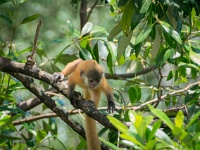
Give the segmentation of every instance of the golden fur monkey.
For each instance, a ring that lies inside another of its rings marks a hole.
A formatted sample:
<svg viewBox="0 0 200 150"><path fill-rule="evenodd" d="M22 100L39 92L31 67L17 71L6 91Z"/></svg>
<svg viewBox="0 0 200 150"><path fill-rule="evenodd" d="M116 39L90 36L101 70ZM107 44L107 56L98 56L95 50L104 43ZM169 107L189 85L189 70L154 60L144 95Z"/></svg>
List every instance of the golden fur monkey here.
<svg viewBox="0 0 200 150"><path fill-rule="evenodd" d="M84 98L87 100L93 100L97 108L99 103L101 92L102 92L106 95L108 103L108 109L106 109L110 112L115 110L115 104L113 98L113 94L112 89L108 84L106 79L104 76L103 70L101 66L94 60L87 60L77 59L72 62L68 63L61 73L54 73L54 78L56 81L60 80L61 82L64 78L64 77L69 75L68 82L68 95L71 102L76 107L76 103L73 97L74 97L74 92L76 85L79 85L84 91ZM85 119L86 123L86 134L87 146L88 150L101 150L101 147L97 132L96 125L96 121L86 115Z"/></svg>

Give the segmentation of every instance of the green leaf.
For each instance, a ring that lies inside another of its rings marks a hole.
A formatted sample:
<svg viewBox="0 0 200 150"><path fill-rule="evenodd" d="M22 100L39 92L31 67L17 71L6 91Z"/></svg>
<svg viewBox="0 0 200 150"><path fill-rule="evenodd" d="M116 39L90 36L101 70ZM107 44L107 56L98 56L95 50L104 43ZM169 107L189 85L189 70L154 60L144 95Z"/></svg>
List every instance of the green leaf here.
<svg viewBox="0 0 200 150"><path fill-rule="evenodd" d="M72 35L74 32L74 27L71 21L69 20L67 20L67 25L69 29L69 35Z"/></svg>
<svg viewBox="0 0 200 150"><path fill-rule="evenodd" d="M93 26L94 25L90 22L87 22L83 27L81 32L81 36L85 35L90 32Z"/></svg>
<svg viewBox="0 0 200 150"><path fill-rule="evenodd" d="M43 142L43 140L46 136L47 135L46 131L42 130L38 130L40 131L37 131L36 135L36 139L37 143L41 143L42 140Z"/></svg>
<svg viewBox="0 0 200 150"><path fill-rule="evenodd" d="M132 0L129 0L126 5L124 11L123 16L122 14L121 25L123 31L126 35L128 34L131 23L133 12L134 14L134 4Z"/></svg>
<svg viewBox="0 0 200 150"><path fill-rule="evenodd" d="M121 139L122 138L130 141L137 145L139 145L139 146L143 148L141 149L145 149L146 148L142 145L143 144L139 142L135 137L128 134L120 134Z"/></svg>
<svg viewBox="0 0 200 150"><path fill-rule="evenodd" d="M128 129L124 124L117 119L113 117L109 116L107 116L107 117L112 124L121 132L123 133L127 133Z"/></svg>
<svg viewBox="0 0 200 150"><path fill-rule="evenodd" d="M119 148L112 143L100 137L99 138L101 142L102 142L107 146L113 150L121 150L121 148Z"/></svg>
<svg viewBox="0 0 200 150"><path fill-rule="evenodd" d="M137 100L138 91L137 90L135 87L130 87L128 91L130 102L131 100L132 105L134 105L134 104Z"/></svg>
<svg viewBox="0 0 200 150"><path fill-rule="evenodd" d="M182 40L181 40L180 36L177 31L174 30L172 26L171 27L168 23L161 21L159 21L159 22L164 30L166 31L168 35L170 35L173 39L174 37L174 41L175 40L180 44L182 44Z"/></svg>
<svg viewBox="0 0 200 150"><path fill-rule="evenodd" d="M178 112L174 121L176 127L181 128L182 128L184 119L184 115L182 111L180 109L179 112Z"/></svg>
<svg viewBox="0 0 200 150"><path fill-rule="evenodd" d="M117 35L122 31L122 28L120 23L116 24L114 28L111 30L107 39L109 40L107 41L110 41Z"/></svg>
<svg viewBox="0 0 200 150"><path fill-rule="evenodd" d="M8 24L12 25L12 21L10 17L4 15L0 15L0 19L1 18L7 22Z"/></svg>
<svg viewBox="0 0 200 150"><path fill-rule="evenodd" d="M192 61L198 65L199 67L200 65L200 53L199 53L195 51L193 51L192 47L190 51L189 50L189 55Z"/></svg>
<svg viewBox="0 0 200 150"><path fill-rule="evenodd" d="M150 128L151 131L148 137L148 141L152 140L155 136L156 131L160 128L161 124L161 120L156 121L153 125L153 127L149 126L147 127Z"/></svg>
<svg viewBox="0 0 200 150"><path fill-rule="evenodd" d="M136 12L135 11L132 17L131 26L131 30L133 31L138 24L139 24L141 20L144 16L144 14L140 14Z"/></svg>
<svg viewBox="0 0 200 150"><path fill-rule="evenodd" d="M164 145L170 145L172 149L172 146L173 148L172 141L168 135L163 131L161 129L157 129L155 133L155 138L156 136L159 140L160 142L160 140L164 143L166 144Z"/></svg>
<svg viewBox="0 0 200 150"><path fill-rule="evenodd" d="M133 32L131 30L128 35L127 37L124 33L119 39L118 44L118 49L117 60L119 61L120 60L122 55L123 55L125 50L128 46L130 43L132 36Z"/></svg>
<svg viewBox="0 0 200 150"><path fill-rule="evenodd" d="M98 33L101 34L106 34L107 36L108 33L106 29L104 27L100 26L94 26L91 31L92 36L93 35Z"/></svg>
<svg viewBox="0 0 200 150"><path fill-rule="evenodd" d="M143 0L142 2L143 4L141 10L140 8L140 13L146 13L148 10L151 3L151 0Z"/></svg>
<svg viewBox="0 0 200 150"><path fill-rule="evenodd" d="M138 36L136 38L134 45L136 45L140 43L145 40L151 31L154 24L150 25L148 25L143 29L142 30Z"/></svg>
<svg viewBox="0 0 200 150"><path fill-rule="evenodd" d="M175 128L174 127L174 125L173 124L169 118L165 113L160 110L154 108L150 105L148 105L148 106L152 113L158 117L160 119L171 129Z"/></svg>
<svg viewBox="0 0 200 150"><path fill-rule="evenodd" d="M112 55L109 51L109 53L107 57L107 65L109 70L112 76L113 74L113 64L112 59Z"/></svg>
<svg viewBox="0 0 200 150"><path fill-rule="evenodd" d="M92 59L92 55L91 54L88 50L84 48L80 48L79 52L80 58L82 58L84 60Z"/></svg>
<svg viewBox="0 0 200 150"><path fill-rule="evenodd" d="M186 129L191 126L194 122L197 122L195 121L199 118L200 114L200 111L196 112L198 113L195 113L193 117L192 116L190 122L186 125L185 129Z"/></svg>
<svg viewBox="0 0 200 150"><path fill-rule="evenodd" d="M22 20L23 21L19 24L21 25L32 21L35 20L40 17L40 14L37 14L29 16Z"/></svg>
<svg viewBox="0 0 200 150"><path fill-rule="evenodd" d="M173 70L171 70L168 75L167 78L166 82L167 81L168 81L172 79L173 77Z"/></svg>
<svg viewBox="0 0 200 150"><path fill-rule="evenodd" d="M95 60L99 63L99 53L98 46L98 42L97 42L94 47L93 50L93 55Z"/></svg>
<svg viewBox="0 0 200 150"><path fill-rule="evenodd" d="M11 0L0 0L0 5L1 5L8 2L13 1Z"/></svg>

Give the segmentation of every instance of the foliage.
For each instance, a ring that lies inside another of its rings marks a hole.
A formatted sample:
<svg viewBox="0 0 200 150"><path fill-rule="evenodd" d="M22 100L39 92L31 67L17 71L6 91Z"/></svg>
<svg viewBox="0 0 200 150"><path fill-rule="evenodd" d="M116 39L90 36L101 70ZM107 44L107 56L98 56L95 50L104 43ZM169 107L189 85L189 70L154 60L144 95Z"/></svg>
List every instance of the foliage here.
<svg viewBox="0 0 200 150"><path fill-rule="evenodd" d="M98 11L106 13L99 17L101 22L95 23L98 17L90 19L88 21L80 31L73 19L68 19L65 23L65 28L60 35L47 44L45 34L41 35L37 51L37 64L40 68L52 73L59 70L67 63L79 57L83 59L94 59L104 66L105 70L110 73L110 78L117 79L121 79L116 82L109 82L115 87L114 94L119 109L112 116L108 116L110 121L120 132L120 134L105 127L100 130L99 136L107 135L107 139L100 137L102 142L113 149L119 149L123 147L127 149L199 149L200 124L199 119L200 112L199 93L200 89L199 84L200 47L199 39L200 21L200 3L196 0L186 0L188 1L174 0L170 1L166 0L106 0L104 1L100 0L98 3L106 9ZM33 111L24 112L17 107L20 99L17 95L20 91L27 91L18 80L5 73L0 72L0 138L0 147L9 149L40 148L45 147L51 149L56 149L58 145L62 149L72 149L77 146L77 149L85 148L85 140L79 137L80 143L76 145L66 145L63 139L59 138L59 133L58 129L61 126L52 118L47 120L37 121L20 125L20 128L15 127L14 121L20 118L29 117L40 114ZM32 21L37 20L46 14L34 13L30 12L27 16L21 12L26 3L30 3L30 1L15 0L2 0L0 4L1 7L6 7L6 12L0 12L0 56L4 56L19 62L25 62L25 55L32 49L30 45L26 46L26 42L23 43L23 49L20 48L17 40L21 40L18 31L22 32L26 25L29 26ZM76 9L80 6L80 0L72 0L70 5ZM58 105L62 107L65 99L56 96L53 98L58 99ZM53 140L57 141L57 145L49 145L44 142ZM49 85L41 82L40 84L44 89L48 89ZM47 110L46 106L42 106L42 114ZM46 50L54 44L56 45L55 49ZM33 95L26 95L23 100L29 99ZM2 35L10 35L9 40ZM49 23L52 18L48 18ZM50 46L44 47L49 44Z"/></svg>

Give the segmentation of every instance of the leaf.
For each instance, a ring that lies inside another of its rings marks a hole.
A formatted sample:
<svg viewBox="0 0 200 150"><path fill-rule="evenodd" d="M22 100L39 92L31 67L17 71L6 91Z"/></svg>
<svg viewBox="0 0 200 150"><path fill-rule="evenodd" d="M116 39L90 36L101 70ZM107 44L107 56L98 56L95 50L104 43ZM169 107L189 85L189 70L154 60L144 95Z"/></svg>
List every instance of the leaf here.
<svg viewBox="0 0 200 150"><path fill-rule="evenodd" d="M90 22L87 22L83 27L81 32L81 36L85 35L90 32L93 26L94 25Z"/></svg>
<svg viewBox="0 0 200 150"><path fill-rule="evenodd" d="M36 135L36 139L37 143L40 143L46 136L47 135L46 131L42 130L38 130L40 131L37 131Z"/></svg>
<svg viewBox="0 0 200 150"><path fill-rule="evenodd" d="M123 15L122 13L121 25L123 32L127 35L131 24L132 16L134 12L134 4L132 0L129 0L126 5L124 11Z"/></svg>
<svg viewBox="0 0 200 150"><path fill-rule="evenodd" d="M13 1L11 0L0 0L0 5L1 5L8 2Z"/></svg>
<svg viewBox="0 0 200 150"><path fill-rule="evenodd" d="M152 140L155 136L156 131L160 128L161 124L161 120L156 121L153 125L153 127L149 126L147 127L150 128L151 131L148 137L148 141Z"/></svg>
<svg viewBox="0 0 200 150"><path fill-rule="evenodd" d="M111 30L107 39L109 40L107 41L110 41L117 35L122 31L122 28L120 23L116 24L114 28Z"/></svg>
<svg viewBox="0 0 200 150"><path fill-rule="evenodd" d="M107 35L108 33L106 29L104 27L100 26L94 26L91 31L92 36L93 35L98 33L103 34L103 33Z"/></svg>
<svg viewBox="0 0 200 150"><path fill-rule="evenodd" d="M154 24L150 25L149 27L149 25L144 28L136 38L134 45L136 45L145 40L151 31Z"/></svg>
<svg viewBox="0 0 200 150"><path fill-rule="evenodd" d="M99 136L100 141L104 143L106 145L113 150L122 150L116 146L112 143L100 137Z"/></svg>
<svg viewBox="0 0 200 150"><path fill-rule="evenodd" d="M117 59L118 61L122 58L121 57L123 54L125 50L128 46L130 43L132 36L133 32L131 30L128 35L127 37L124 33L119 39L118 44L118 50Z"/></svg>
<svg viewBox="0 0 200 150"><path fill-rule="evenodd" d="M173 39L174 37L174 41L175 40L180 44L182 44L182 40L181 40L180 36L177 31L174 30L172 26L171 27L168 23L161 21L159 21L159 22L164 30L166 31L168 35L170 35Z"/></svg>
<svg viewBox="0 0 200 150"><path fill-rule="evenodd" d="M137 100L137 89L134 87L130 87L128 91L129 98L132 104L133 106L134 104Z"/></svg>
<svg viewBox="0 0 200 150"><path fill-rule="evenodd" d="M80 58L82 58L84 60L92 59L92 55L91 54L88 50L84 48L80 48L79 53Z"/></svg>
<svg viewBox="0 0 200 150"><path fill-rule="evenodd" d="M111 55L110 51L107 57L107 64L109 71L111 74L112 76L113 74L113 66L112 57L112 53Z"/></svg>
<svg viewBox="0 0 200 150"><path fill-rule="evenodd" d="M173 70L171 70L168 75L167 78L166 82L167 81L168 81L172 79L173 77Z"/></svg>
<svg viewBox="0 0 200 150"><path fill-rule="evenodd" d="M40 17L40 14L34 14L36 15L32 15L27 17L23 20L22 21L20 24L21 25L32 21L35 20Z"/></svg>
<svg viewBox="0 0 200 150"><path fill-rule="evenodd" d="M200 111L197 111L199 112L195 113L193 117L192 116L190 122L186 125L185 129L186 129L192 125L199 117L200 115Z"/></svg>
<svg viewBox="0 0 200 150"><path fill-rule="evenodd" d="M69 35L72 35L74 32L74 27L71 21L69 20L67 20L67 25L69 29Z"/></svg>
<svg viewBox="0 0 200 150"><path fill-rule="evenodd" d="M94 47L93 50L93 55L95 60L99 63L99 53L98 46L98 42L97 42Z"/></svg>
<svg viewBox="0 0 200 150"><path fill-rule="evenodd" d="M138 24L139 24L141 20L144 16L144 14L139 14L141 13L134 12L133 17L132 15L131 28L132 32Z"/></svg>
<svg viewBox="0 0 200 150"><path fill-rule="evenodd" d="M0 15L0 19L1 18L7 22L8 24L12 25L12 19L11 21L10 17L4 15Z"/></svg>
<svg viewBox="0 0 200 150"><path fill-rule="evenodd" d="M196 63L199 67L200 65L200 53L196 51L195 50L194 52L192 48L189 52L189 56L194 63Z"/></svg>
<svg viewBox="0 0 200 150"><path fill-rule="evenodd" d="M173 123L171 121L167 115L163 112L159 110L154 108L150 105L148 105L148 106L152 113L158 117L160 119L171 129L175 128L174 127Z"/></svg>
<svg viewBox="0 0 200 150"><path fill-rule="evenodd" d="M180 110L179 111L176 116L174 122L176 127L181 128L183 126L184 116L183 112Z"/></svg>
<svg viewBox="0 0 200 150"><path fill-rule="evenodd" d="M112 124L121 132L123 133L127 133L128 129L124 124L117 119L113 117L109 116L107 116L107 117Z"/></svg>
<svg viewBox="0 0 200 150"><path fill-rule="evenodd" d="M151 0L143 0L143 2L142 0L143 4L140 10L140 13L146 13L148 10L151 3Z"/></svg>

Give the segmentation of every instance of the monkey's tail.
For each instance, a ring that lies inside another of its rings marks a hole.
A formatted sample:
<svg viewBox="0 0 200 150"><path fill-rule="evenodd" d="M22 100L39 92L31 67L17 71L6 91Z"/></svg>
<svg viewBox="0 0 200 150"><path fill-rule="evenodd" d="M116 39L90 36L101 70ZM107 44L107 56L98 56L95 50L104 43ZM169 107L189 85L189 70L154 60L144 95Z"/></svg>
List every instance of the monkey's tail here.
<svg viewBox="0 0 200 150"><path fill-rule="evenodd" d="M88 116L86 114L85 118L86 126L86 134L87 146L87 150L101 150L101 147L97 132L96 123L96 121Z"/></svg>

